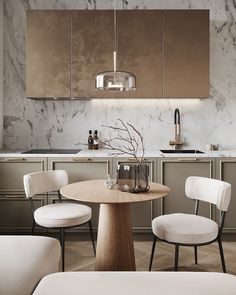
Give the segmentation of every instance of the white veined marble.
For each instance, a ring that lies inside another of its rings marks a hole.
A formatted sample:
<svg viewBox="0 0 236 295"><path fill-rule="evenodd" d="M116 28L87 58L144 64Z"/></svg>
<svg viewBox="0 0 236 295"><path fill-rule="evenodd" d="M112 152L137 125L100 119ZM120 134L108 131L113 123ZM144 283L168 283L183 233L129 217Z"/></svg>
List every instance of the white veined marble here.
<svg viewBox="0 0 236 295"><path fill-rule="evenodd" d="M87 142L88 129L98 129L100 137L109 137L109 131L102 128L102 124L115 124L117 117L133 123L144 135L146 150L153 150L159 147L167 147L169 141L173 136L173 114L175 107L179 107L181 112L182 130L182 135L188 147L203 148L209 143L220 143L224 149L234 149L236 145L236 13L236 4L234 0L117 0L117 7L127 9L191 9L202 8L210 9L211 24L210 28L211 40L211 94L209 99L200 100L115 100L67 101L37 101L25 99L25 43L26 9L113 9L113 1L109 0L12 0L4 0L4 147L10 149L47 148L73 148L80 142Z"/></svg>
<svg viewBox="0 0 236 295"><path fill-rule="evenodd" d="M105 158L110 157L115 158L117 157L130 158L130 156L126 154L116 156L113 152L103 149L98 150L82 150L75 154L51 154L53 153L47 154L22 154L23 151L4 150L0 150L0 158L9 158L13 159L22 158L35 158L39 157L40 158L44 157L69 158ZM155 150L150 150L145 152L144 158L182 158L180 159L187 158L226 158L236 158L236 150L228 150L210 151L204 150L204 153L197 154L193 153L189 154L178 153L170 154L165 154L157 149Z"/></svg>

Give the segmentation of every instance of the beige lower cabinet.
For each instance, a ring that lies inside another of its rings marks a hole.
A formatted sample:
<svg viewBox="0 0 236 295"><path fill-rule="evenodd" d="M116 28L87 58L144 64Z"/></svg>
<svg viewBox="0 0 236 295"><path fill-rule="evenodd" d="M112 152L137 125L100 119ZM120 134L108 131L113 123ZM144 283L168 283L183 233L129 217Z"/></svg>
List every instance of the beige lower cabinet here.
<svg viewBox="0 0 236 295"><path fill-rule="evenodd" d="M0 231L3 233L26 232L30 232L33 220L30 202L24 195L0 195ZM47 196L38 196L34 198L34 208L36 209L47 204ZM40 227L36 226L36 230L45 231L47 230Z"/></svg>
<svg viewBox="0 0 236 295"><path fill-rule="evenodd" d="M214 176L215 162L214 158L167 158L163 159L159 158L158 163L158 174L157 176L158 182L168 186L171 190L168 196L159 201L159 210L158 214L167 214L180 212L185 213L190 213L190 214L194 212L194 201L187 198L185 194L185 182L188 176L200 176L213 178ZM214 218L214 212L212 206L206 203L201 202L199 209L199 214L208 217Z"/></svg>
<svg viewBox="0 0 236 295"><path fill-rule="evenodd" d="M188 199L185 194L185 182L187 177L192 176L200 176L220 179L228 182L232 184L232 196L229 210L226 216L225 227L226 232L236 233L236 216L234 210L236 207L236 183L235 179L236 171L236 158L179 158L146 158L145 163L150 167L150 181L156 181L168 186L171 190L167 197L157 201L137 203L132 205L132 222L134 232L150 232L152 219L159 215L178 212L191 213L194 211L194 201ZM25 198L23 184L23 176L28 173L56 169L65 169L68 173L70 183L80 181L96 179L105 179L108 173L116 177L117 163L125 163L129 164L135 161L131 158L92 158L62 157L40 158L36 157L32 158L10 157L12 158L0 158L0 232L4 233L23 232L30 232L32 221L30 202ZM34 200L35 208L51 203L58 202L58 196L54 193L37 196ZM203 202L200 206L200 214L218 220L218 215L212 206ZM97 227L99 211L99 205L87 203L93 210L93 216L92 221L95 229ZM88 231L88 226L79 227L79 231ZM72 200L64 199L65 202L72 202ZM40 226L38 229L43 230Z"/></svg>
<svg viewBox="0 0 236 295"><path fill-rule="evenodd" d="M97 179L104 179L108 176L106 175L111 173L112 158L63 158L48 158L48 169L50 170L61 169L67 171L69 178L69 183ZM99 211L99 204L87 203L79 202L83 204L87 205L92 208L92 222L95 228L97 228ZM48 202L53 203L58 202L58 198L56 194L52 194L47 198L49 198ZM88 229L88 225L81 227L81 230ZM63 202L72 202L72 200L64 199Z"/></svg>
<svg viewBox="0 0 236 295"><path fill-rule="evenodd" d="M228 212L227 211L225 222L225 230L223 231L230 233L230 232L235 233L236 233L236 216L235 212L236 208L236 158L218 158L216 161L216 175L217 179L218 179L228 182L232 185L232 190L231 199ZM218 216L217 215L219 221L219 214Z"/></svg>
<svg viewBox="0 0 236 295"><path fill-rule="evenodd" d="M147 202L143 202L134 204L132 204L132 219L133 231L136 232L150 232L151 226L151 222L156 213L155 212L156 205L156 201L151 201ZM156 176L155 175L155 159L153 158L146 158L143 162L149 166L149 177L150 181L154 181ZM130 164L136 162L131 158L114 158L113 163L113 176L116 177L116 173L117 165L120 163L125 163Z"/></svg>
<svg viewBox="0 0 236 295"><path fill-rule="evenodd" d="M47 158L21 158L17 157L13 158L0 158L0 193L14 194L19 192L24 193L23 180L24 175L29 173L47 170Z"/></svg>
<svg viewBox="0 0 236 295"><path fill-rule="evenodd" d="M8 232L29 231L31 227L32 223L32 217L30 203L25 197L24 193L23 182L23 176L29 173L46 170L47 168L47 158L16 158L11 157L7 158L0 158L0 232ZM36 208L43 205L47 204L47 196L36 196L34 203Z"/></svg>

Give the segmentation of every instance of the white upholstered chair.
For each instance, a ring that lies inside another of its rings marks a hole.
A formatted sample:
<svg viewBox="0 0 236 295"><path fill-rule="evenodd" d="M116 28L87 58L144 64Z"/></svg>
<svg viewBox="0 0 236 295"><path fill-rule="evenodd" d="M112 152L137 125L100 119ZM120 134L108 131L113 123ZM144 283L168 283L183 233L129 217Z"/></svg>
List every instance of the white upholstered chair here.
<svg viewBox="0 0 236 295"><path fill-rule="evenodd" d="M40 236L18 235L0 235L0 295L31 295L41 279L46 275L60 271L61 249L59 241L53 238Z"/></svg>
<svg viewBox="0 0 236 295"><path fill-rule="evenodd" d="M235 294L236 286L236 276L222 273L194 272L150 272L133 272L129 271L119 272L113 271L111 272L107 271L105 272L71 272L50 274L44 277L40 282L33 294L34 295L73 295L78 294L95 295L93 294L102 295L122 295L126 294L133 295L142 295L146 294L151 295L221 295L231 295Z"/></svg>
<svg viewBox="0 0 236 295"><path fill-rule="evenodd" d="M60 239L62 250L62 271L64 271L64 238L65 228L69 228L79 226L88 223L89 225L94 254L95 256L95 245L94 241L92 225L91 220L92 212L91 208L85 205L72 203L63 203L60 192L60 188L68 184L68 176L65 170L53 170L49 171L32 173L24 175L24 187L27 198L31 201L31 205L33 217L32 234L34 234L35 223L43 227L50 228L56 228L60 229ZM59 203L52 204L46 205L34 210L33 198L35 195L47 193L57 191L59 200Z"/></svg>
<svg viewBox="0 0 236 295"><path fill-rule="evenodd" d="M188 198L195 200L195 214L188 214L178 213L163 215L155 218L152 222L152 229L154 236L149 268L151 270L154 252L155 251L156 241L159 240L175 245L175 270L178 271L178 266L179 246L194 246L195 262L197 265L197 247L205 245L218 241L219 248L221 259L223 272L226 272L226 269L222 244L221 239L222 232L224 225L225 215L228 208L231 196L231 184L218 180L202 177L192 176L186 179L185 192ZM216 205L217 209L219 209L221 213L221 217L220 226L214 221L208 218L204 217L198 215L199 207L199 201L204 201Z"/></svg>

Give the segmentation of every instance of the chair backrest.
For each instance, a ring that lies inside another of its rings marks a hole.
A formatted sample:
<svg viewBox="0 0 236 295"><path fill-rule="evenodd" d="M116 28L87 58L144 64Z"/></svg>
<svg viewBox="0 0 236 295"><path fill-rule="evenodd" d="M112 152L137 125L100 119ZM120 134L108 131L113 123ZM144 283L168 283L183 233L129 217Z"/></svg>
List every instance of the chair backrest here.
<svg viewBox="0 0 236 295"><path fill-rule="evenodd" d="M231 185L228 183L223 181L202 177L192 176L187 178L185 186L185 190L187 197L192 199L209 202L210 203L215 204L218 209L222 211L227 211L228 209L229 204L231 196Z"/></svg>
<svg viewBox="0 0 236 295"><path fill-rule="evenodd" d="M66 171L62 170L51 170L53 171L49 171L32 173L26 175L25 174L23 179L25 192L27 198L31 198L36 195L39 194L43 194L48 193L53 191L57 191L63 186L68 184L68 175Z"/></svg>

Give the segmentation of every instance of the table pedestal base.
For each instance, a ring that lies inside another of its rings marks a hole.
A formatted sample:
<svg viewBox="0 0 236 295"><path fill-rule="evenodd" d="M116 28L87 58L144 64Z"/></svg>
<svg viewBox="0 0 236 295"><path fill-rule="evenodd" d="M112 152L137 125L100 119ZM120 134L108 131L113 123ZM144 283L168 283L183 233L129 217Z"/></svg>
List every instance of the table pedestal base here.
<svg viewBox="0 0 236 295"><path fill-rule="evenodd" d="M117 204L101 204L100 206L99 225L98 230L96 262L96 271L135 271L135 262L133 241L132 234L130 204Z"/></svg>

